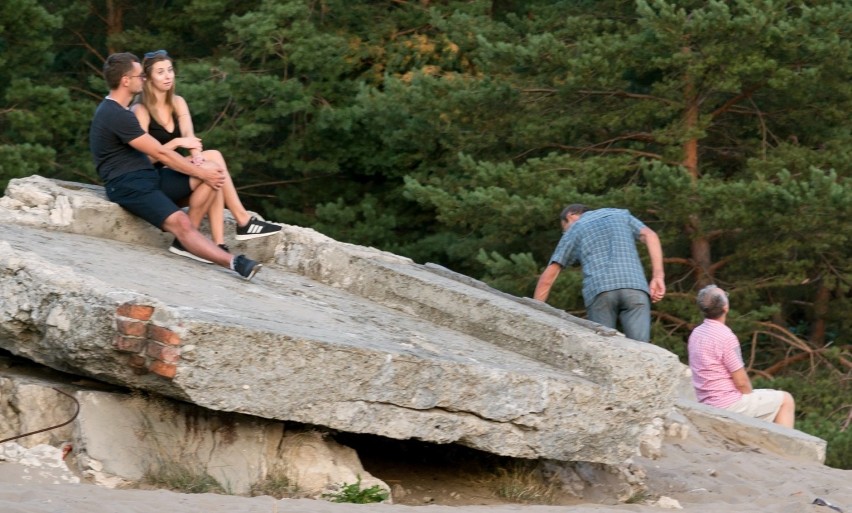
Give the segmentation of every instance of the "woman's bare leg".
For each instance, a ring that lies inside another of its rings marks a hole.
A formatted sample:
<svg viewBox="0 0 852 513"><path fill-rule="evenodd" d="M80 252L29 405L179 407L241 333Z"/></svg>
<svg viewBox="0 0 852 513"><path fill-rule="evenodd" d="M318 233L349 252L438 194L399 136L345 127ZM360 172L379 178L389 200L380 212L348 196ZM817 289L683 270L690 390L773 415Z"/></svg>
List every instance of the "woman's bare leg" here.
<svg viewBox="0 0 852 513"><path fill-rule="evenodd" d="M198 229L204 217L208 212L215 201L217 197L222 198L221 191L216 191L199 179L195 178L190 178L190 186L193 191L189 198L189 208L187 213L193 228Z"/></svg>
<svg viewBox="0 0 852 513"><path fill-rule="evenodd" d="M211 233L211 237L214 243L218 245L223 245L225 241L224 236L224 201L223 190L218 190L207 212Z"/></svg>
<svg viewBox="0 0 852 513"><path fill-rule="evenodd" d="M201 153L205 160L218 164L221 168L225 170L225 182L221 190L223 198L224 206L228 208L239 226L244 226L250 221L251 216L241 202L237 193L223 156L218 150L206 150Z"/></svg>

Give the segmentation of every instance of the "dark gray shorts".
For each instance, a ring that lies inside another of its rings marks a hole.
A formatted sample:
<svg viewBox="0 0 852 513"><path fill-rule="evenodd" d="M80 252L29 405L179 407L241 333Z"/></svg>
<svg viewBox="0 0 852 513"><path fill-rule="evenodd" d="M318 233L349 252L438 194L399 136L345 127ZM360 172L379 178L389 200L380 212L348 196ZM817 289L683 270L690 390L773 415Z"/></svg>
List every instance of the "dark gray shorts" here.
<svg viewBox="0 0 852 513"><path fill-rule="evenodd" d="M127 173L112 180L105 187L108 199L114 202L153 225L162 229L165 219L180 209L177 203L182 201L189 197L192 191L189 184L188 176L168 168L162 168L158 170L143 170Z"/></svg>

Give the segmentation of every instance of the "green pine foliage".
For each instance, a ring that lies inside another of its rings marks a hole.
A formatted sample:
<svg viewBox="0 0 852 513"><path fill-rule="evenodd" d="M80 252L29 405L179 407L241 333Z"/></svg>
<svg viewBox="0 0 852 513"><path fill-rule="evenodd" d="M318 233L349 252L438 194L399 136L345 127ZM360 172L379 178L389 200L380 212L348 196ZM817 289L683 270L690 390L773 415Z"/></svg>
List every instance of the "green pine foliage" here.
<svg viewBox="0 0 852 513"><path fill-rule="evenodd" d="M144 52L164 48L175 58L179 93L188 99L204 146L222 151L247 206L276 221L312 227L339 240L375 247L449 267L516 295L529 296L560 235L557 214L568 202L627 208L662 236L669 294L654 307L653 342L685 358L685 339L700 318L693 303L696 290L710 281L730 289L734 314L729 321L744 344L754 376L797 377L810 409L800 409L800 427L837 438L822 424L852 412L852 404L831 405L807 386L849 383L852 282L852 171L850 10L846 1L730 0L608 0L602 1L504 0L380 1L348 0L101 2L13 0L0 8L0 187L12 178L37 174L98 184L87 149L88 122L106 90L99 74L104 57L114 51ZM577 315L584 315L578 269L563 271L548 302ZM833 440L828 451L832 464L849 467L850 445Z"/></svg>

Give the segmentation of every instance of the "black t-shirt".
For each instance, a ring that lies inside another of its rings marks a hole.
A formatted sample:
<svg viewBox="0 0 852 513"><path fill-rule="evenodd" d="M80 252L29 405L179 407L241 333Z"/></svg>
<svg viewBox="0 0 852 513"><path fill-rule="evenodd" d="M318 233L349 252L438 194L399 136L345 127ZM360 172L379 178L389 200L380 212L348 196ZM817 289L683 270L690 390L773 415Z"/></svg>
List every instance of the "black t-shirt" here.
<svg viewBox="0 0 852 513"><path fill-rule="evenodd" d="M97 108L90 126L89 144L95 167L101 179L106 183L113 179L130 172L148 169L153 170L153 166L146 155L129 145L129 142L145 134L134 114L113 100L105 99Z"/></svg>

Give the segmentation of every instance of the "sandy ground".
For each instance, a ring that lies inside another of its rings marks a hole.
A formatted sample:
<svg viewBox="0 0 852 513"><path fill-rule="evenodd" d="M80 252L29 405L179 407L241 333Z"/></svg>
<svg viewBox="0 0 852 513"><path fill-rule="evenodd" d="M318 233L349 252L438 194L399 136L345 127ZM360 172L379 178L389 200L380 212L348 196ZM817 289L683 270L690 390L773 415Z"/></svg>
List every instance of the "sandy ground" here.
<svg viewBox="0 0 852 513"><path fill-rule="evenodd" d="M848 513L852 513L852 470L840 470L805 461L791 460L692 432L686 440L669 439L663 449L663 456L656 460L638 458L634 461L645 469L650 496L646 504L597 504L587 503L565 506L506 504L454 506L430 505L423 506L375 504L365 505L337 504L319 500L260 497L250 498L209 494L190 495L161 490L115 490L88 484L55 484L63 481L57 469L29 466L22 463L0 462L0 513L198 513L255 513L354 513L368 511L384 513L504 513L513 512L536 513L577 512L659 512L663 510L717 513L732 511L739 513L834 513L833 508L812 504L817 497ZM676 501L672 504L658 501L661 496Z"/></svg>

